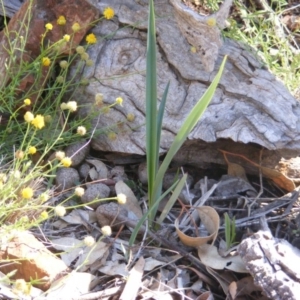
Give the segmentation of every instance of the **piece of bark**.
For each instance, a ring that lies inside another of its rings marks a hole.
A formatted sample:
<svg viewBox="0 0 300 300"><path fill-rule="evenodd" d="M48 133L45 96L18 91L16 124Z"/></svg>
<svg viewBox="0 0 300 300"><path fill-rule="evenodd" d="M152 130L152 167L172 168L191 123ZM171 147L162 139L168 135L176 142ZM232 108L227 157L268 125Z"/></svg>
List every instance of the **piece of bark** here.
<svg viewBox="0 0 300 300"><path fill-rule="evenodd" d="M16 270L16 273L11 277L14 279L23 279L28 282L34 279L37 283L33 284L44 291L48 289L53 281L61 276L66 274L67 267L62 260L52 253L30 233L26 232L20 232L16 231L9 234L1 232L0 265L0 269L5 275Z"/></svg>
<svg viewBox="0 0 300 300"><path fill-rule="evenodd" d="M242 241L238 249L238 253L242 258L247 268L254 279L254 283L261 287L267 296L274 300L294 300L299 299L300 283L300 271L297 263L300 259L300 250L294 247L285 240L277 239L274 238L269 230L265 228L252 235L252 236Z"/></svg>
<svg viewBox="0 0 300 300"><path fill-rule="evenodd" d="M87 0L80 0L72 2L65 0L59 1L47 0L43 1L33 0L30 7L30 1L26 1L13 16L8 25L8 28L3 30L0 34L0 88L4 88L19 71L20 66L26 62L32 62L40 55L42 35L45 33L45 24L50 23L53 25L53 29L47 33L44 39L44 46L53 44L62 39L65 34L72 35L71 43L66 43L58 50L60 54L71 54L91 27L91 23L97 19L99 15L99 11L94 8ZM49 67L41 67L42 75L38 77L34 74L29 73L20 78L20 83L16 91L20 91L17 96L24 95L29 88L31 89L30 97L33 104L40 95L40 91L46 83L49 75ZM62 15L66 18L66 24L62 26L57 24L57 18ZM81 30L73 34L72 26L76 21L80 24ZM13 49L23 49L22 44L26 36L24 51L18 51ZM11 49L12 41L16 42L14 48ZM23 26L21 20L29 26ZM14 56L14 61L12 62L12 56Z"/></svg>

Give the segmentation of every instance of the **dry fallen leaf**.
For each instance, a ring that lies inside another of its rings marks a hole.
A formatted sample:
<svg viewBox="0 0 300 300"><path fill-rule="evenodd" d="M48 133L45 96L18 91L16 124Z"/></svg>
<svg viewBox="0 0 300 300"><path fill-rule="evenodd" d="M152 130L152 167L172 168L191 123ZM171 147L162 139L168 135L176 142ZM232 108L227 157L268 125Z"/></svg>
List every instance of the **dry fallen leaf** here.
<svg viewBox="0 0 300 300"><path fill-rule="evenodd" d="M228 293L228 288L230 283L234 281L236 277L234 275L232 271L224 270L215 270L209 267L206 267L207 272L213 276L219 283L222 288L224 293L227 295Z"/></svg>
<svg viewBox="0 0 300 300"><path fill-rule="evenodd" d="M213 269L222 270L227 269L240 273L248 273L244 263L239 255L232 256L226 257L225 258L220 256L216 247L215 246L206 244L201 246L202 247L198 247L198 254L200 259L203 264Z"/></svg>
<svg viewBox="0 0 300 300"><path fill-rule="evenodd" d="M62 278L54 282L51 286L48 292L46 299L72 299L79 298L83 294L89 293L89 287L91 282L95 276L91 274L87 273L82 273L74 271Z"/></svg>
<svg viewBox="0 0 300 300"><path fill-rule="evenodd" d="M264 167L252 161L243 155L239 154L237 154L222 150L220 150L223 154L225 159L229 166L230 163L227 158L227 155L230 155L242 158L243 159L248 163L251 165L256 167L261 170L262 175L272 180L280 187L290 192L294 190L295 189L295 185L293 181L278 171L270 168ZM240 172L242 170L236 170L236 172ZM238 169L238 167L235 168Z"/></svg>
<svg viewBox="0 0 300 300"><path fill-rule="evenodd" d="M107 179L108 177L108 170L106 166L102 161L95 159L90 159L86 160L86 162L94 166L94 167L90 169L89 174L90 178L93 180L103 179Z"/></svg>
<svg viewBox="0 0 300 300"><path fill-rule="evenodd" d="M281 173L276 170L265 167L261 167L261 171L264 176L272 180L280 187L288 191L289 192L293 191L295 189L295 185L293 181Z"/></svg>
<svg viewBox="0 0 300 300"><path fill-rule="evenodd" d="M205 237L191 237L183 233L178 227L178 223L179 223L178 219L176 219L175 224L176 231L182 243L188 246L194 247L198 247L202 245L206 244L210 241L214 242L216 238L218 233L220 220L218 214L214 208L207 206L203 206L201 207L195 208L197 211L202 222L206 228L210 235Z"/></svg>
<svg viewBox="0 0 300 300"><path fill-rule="evenodd" d="M230 295L232 299L243 299L248 295L252 295L250 294L257 291L260 292L263 290L260 287L254 284L253 278L252 276L248 276L236 281L234 281L229 285L228 292Z"/></svg>
<svg viewBox="0 0 300 300"><path fill-rule="evenodd" d="M213 294L209 291L203 293L196 299L199 300L214 300Z"/></svg>
<svg viewBox="0 0 300 300"><path fill-rule="evenodd" d="M140 287L142 282L141 281L144 271L145 261L143 257L141 256L133 268L130 270L128 279L127 280L126 284L122 293L120 297L120 300L132 300L136 299L138 291Z"/></svg>

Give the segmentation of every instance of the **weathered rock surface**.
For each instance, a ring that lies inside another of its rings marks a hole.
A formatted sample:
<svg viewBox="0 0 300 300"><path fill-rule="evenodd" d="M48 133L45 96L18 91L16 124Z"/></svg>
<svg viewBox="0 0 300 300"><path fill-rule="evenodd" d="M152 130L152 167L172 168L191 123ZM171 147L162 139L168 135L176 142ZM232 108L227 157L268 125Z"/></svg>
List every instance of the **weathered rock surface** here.
<svg viewBox="0 0 300 300"><path fill-rule="evenodd" d="M163 126L161 151L166 152L175 135L193 106L203 94L214 77L224 56L228 55L225 71L212 102L200 121L190 135L188 143L192 143L196 149L199 141L198 155L193 157L193 162L197 161L201 164L200 149L210 147L210 143L218 141L220 147L229 147L232 152L236 151L236 144L231 141L243 144L253 143L273 151L280 150L279 158L286 156L296 156L292 150L300 151L300 105L283 85L265 68L263 63L251 53L251 49L237 42L226 39L219 52L213 72L206 72L199 55L190 51L190 45L182 34L174 18L174 10L171 4L163 1L155 4L158 14L157 22L158 70L158 95L162 96L166 84L170 81L170 87ZM127 113L134 113L136 117L132 123L126 123L114 142L104 136L96 137L91 146L97 150L137 154L145 154L145 87L147 6L127 0L105 0L95 5L102 12L105 7L110 6L115 9L116 15L113 20L102 20L93 30L100 41L89 50L90 57L96 62L94 67L84 70L84 76L90 79L90 85L79 94L77 99L83 104L92 104L96 93L105 94L104 102L111 105L119 95L124 98L123 107L115 106L110 113L95 119L98 129L126 118ZM218 160L224 162L223 157L212 144ZM205 156L204 162L215 162L214 158ZM116 33L109 39L100 38L112 33ZM89 109L81 109L81 114L87 114ZM187 163L186 154L179 154L185 156L183 160ZM273 165L278 166L278 159ZM300 177L297 173L295 177Z"/></svg>
<svg viewBox="0 0 300 300"><path fill-rule="evenodd" d="M300 178L300 164L298 154L300 147L300 105L284 86L264 67L264 63L252 53L250 48L237 42L226 39L218 49L219 53L212 72L207 72L200 52L192 53L186 37L183 33L184 26L178 24L174 17L175 13L172 3L181 1L156 1L157 19L158 79L159 98L161 97L166 85L170 80L170 88L163 125L161 152L166 152L181 125L193 106L203 94L216 74L224 55L228 55L226 67L218 89L210 105L200 121L190 135L188 140L175 158L179 163L189 163L203 167L211 163L225 164L225 159L218 149L244 155L258 163L261 147L266 149L261 156L263 165L272 168L276 168L292 178ZM93 125L100 129L124 119L129 112L135 114L135 120L130 123L125 123L116 140L111 141L104 135L96 136L91 146L96 150L145 155L145 85L147 12L148 8L146 1L118 0L105 0L101 1L89 0L101 14L107 6L113 7L117 15L111 20L101 20L93 30L98 38L98 43L89 49L90 56L95 62L94 67L85 69L83 76L90 79L90 85L77 95L77 100L92 107L96 93L105 94L104 102L111 105L119 95L124 98L123 107L115 106L108 114L95 118ZM193 32L203 35L203 24L208 21L206 16L196 21ZM88 108L82 108L80 113L84 115L90 112ZM201 47L198 42L192 46ZM207 38L209 30L203 36ZM235 157L235 161L241 160Z"/></svg>

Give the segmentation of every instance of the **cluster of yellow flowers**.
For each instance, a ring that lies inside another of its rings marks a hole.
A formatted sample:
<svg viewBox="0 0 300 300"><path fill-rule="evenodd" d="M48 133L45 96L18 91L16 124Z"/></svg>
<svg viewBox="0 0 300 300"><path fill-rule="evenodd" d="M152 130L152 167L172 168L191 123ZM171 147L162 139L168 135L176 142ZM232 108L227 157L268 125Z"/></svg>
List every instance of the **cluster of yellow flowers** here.
<svg viewBox="0 0 300 300"><path fill-rule="evenodd" d="M75 101L70 101L66 103L65 102L61 103L61 104L60 108L63 110L69 110L71 112L75 112L77 109L77 102Z"/></svg>
<svg viewBox="0 0 300 300"><path fill-rule="evenodd" d="M27 111L24 116L24 118L27 123L31 123L36 129L42 129L45 125L45 123L44 116L43 116L39 114L35 116L29 111Z"/></svg>
<svg viewBox="0 0 300 300"><path fill-rule="evenodd" d="M71 158L65 156L65 152L61 151L57 151L55 154L56 159L58 159L64 167L68 168L69 167L72 165L72 161Z"/></svg>

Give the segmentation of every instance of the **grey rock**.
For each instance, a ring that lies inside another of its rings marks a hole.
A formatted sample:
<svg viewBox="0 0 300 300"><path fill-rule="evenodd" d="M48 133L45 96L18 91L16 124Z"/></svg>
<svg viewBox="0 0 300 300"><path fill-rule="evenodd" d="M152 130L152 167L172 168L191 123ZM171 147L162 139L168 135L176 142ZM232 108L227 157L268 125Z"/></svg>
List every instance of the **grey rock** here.
<svg viewBox="0 0 300 300"><path fill-rule="evenodd" d="M104 202L99 200L106 198L109 196L110 192L110 188L106 185L101 183L96 183L98 184L90 184L87 188L84 194L81 199L82 199L82 202L87 204L88 203L98 199L99 201L96 202L92 204L89 204L89 206L95 209L102 203Z"/></svg>
<svg viewBox="0 0 300 300"><path fill-rule="evenodd" d="M90 144L85 141L84 141L68 146L65 150L66 156L71 157L72 161L72 167L75 167L79 165L85 158L88 154L90 150Z"/></svg>
<svg viewBox="0 0 300 300"><path fill-rule="evenodd" d="M78 170L79 172L79 174L82 179L86 179L88 177L90 169L91 169L90 165L86 163L85 163L81 165Z"/></svg>
<svg viewBox="0 0 300 300"><path fill-rule="evenodd" d="M58 191L62 191L68 189L77 185L80 180L80 178L77 170L73 168L59 168L56 174L56 183L57 189Z"/></svg>

